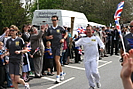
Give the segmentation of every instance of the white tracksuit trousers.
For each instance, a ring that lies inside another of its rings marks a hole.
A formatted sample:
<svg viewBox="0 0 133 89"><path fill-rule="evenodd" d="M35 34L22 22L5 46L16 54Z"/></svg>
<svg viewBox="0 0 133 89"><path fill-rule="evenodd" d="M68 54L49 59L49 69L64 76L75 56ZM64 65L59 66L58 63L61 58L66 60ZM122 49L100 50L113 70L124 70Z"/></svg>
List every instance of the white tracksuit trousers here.
<svg viewBox="0 0 133 89"><path fill-rule="evenodd" d="M97 60L92 60L94 61L88 61L84 62L85 67L86 75L88 79L89 83L90 86L95 87L95 84L96 83L99 83L100 76L98 70L98 64ZM93 82L95 81L95 83Z"/></svg>

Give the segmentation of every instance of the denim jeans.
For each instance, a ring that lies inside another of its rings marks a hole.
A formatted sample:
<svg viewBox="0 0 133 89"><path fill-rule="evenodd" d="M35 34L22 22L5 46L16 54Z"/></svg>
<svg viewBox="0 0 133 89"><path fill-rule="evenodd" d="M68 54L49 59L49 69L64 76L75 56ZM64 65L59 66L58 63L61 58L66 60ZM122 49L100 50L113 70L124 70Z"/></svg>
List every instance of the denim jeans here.
<svg viewBox="0 0 133 89"><path fill-rule="evenodd" d="M6 73L7 77L7 86L12 86L12 80L11 80L9 72Z"/></svg>

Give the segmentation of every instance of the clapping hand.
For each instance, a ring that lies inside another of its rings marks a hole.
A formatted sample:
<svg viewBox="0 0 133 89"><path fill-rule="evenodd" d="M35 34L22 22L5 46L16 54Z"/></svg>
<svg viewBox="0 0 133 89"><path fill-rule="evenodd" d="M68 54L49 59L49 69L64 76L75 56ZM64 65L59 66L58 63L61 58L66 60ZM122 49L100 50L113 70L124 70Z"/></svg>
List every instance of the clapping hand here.
<svg viewBox="0 0 133 89"><path fill-rule="evenodd" d="M42 25L41 28L42 31L46 31L44 30L48 29L48 24L44 25Z"/></svg>

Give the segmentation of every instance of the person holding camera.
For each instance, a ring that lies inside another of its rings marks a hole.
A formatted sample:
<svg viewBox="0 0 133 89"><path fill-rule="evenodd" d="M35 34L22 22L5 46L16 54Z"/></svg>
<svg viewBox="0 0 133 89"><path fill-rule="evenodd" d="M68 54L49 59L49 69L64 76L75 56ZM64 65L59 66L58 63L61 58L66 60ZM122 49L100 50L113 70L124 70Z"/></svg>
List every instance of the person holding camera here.
<svg viewBox="0 0 133 89"><path fill-rule="evenodd" d="M31 35L30 39L32 51L31 49L31 58L33 58L34 70L35 74L35 78L41 78L42 76L41 71L42 73L43 63L43 58L44 50L44 46L42 38L43 34L44 36L44 32L48 27L48 25L45 26L46 25L41 26L41 30L39 32L38 29L36 27L32 27L31 30Z"/></svg>

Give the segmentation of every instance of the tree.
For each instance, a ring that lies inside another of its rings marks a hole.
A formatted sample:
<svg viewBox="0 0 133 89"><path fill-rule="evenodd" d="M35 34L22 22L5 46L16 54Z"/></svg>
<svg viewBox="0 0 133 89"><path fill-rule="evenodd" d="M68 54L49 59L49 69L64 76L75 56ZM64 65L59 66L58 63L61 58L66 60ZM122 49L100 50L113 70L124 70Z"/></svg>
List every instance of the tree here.
<svg viewBox="0 0 133 89"><path fill-rule="evenodd" d="M1 23L0 29L2 29L4 27L8 27L13 24L19 27L20 29L22 26L22 25L27 23L29 19L28 20L28 15L27 10L21 7L21 5L20 0L2 0L1 9L1 14L2 12L1 16L0 20L1 18L1 22L0 25Z"/></svg>
<svg viewBox="0 0 133 89"><path fill-rule="evenodd" d="M2 2L0 0L0 28L2 25ZM1 33L1 29L0 31Z"/></svg>
<svg viewBox="0 0 133 89"><path fill-rule="evenodd" d="M124 24L130 22L133 18L133 9L132 4L133 6L133 1L131 0L126 0L125 2L125 6L124 6L121 18L121 23Z"/></svg>

